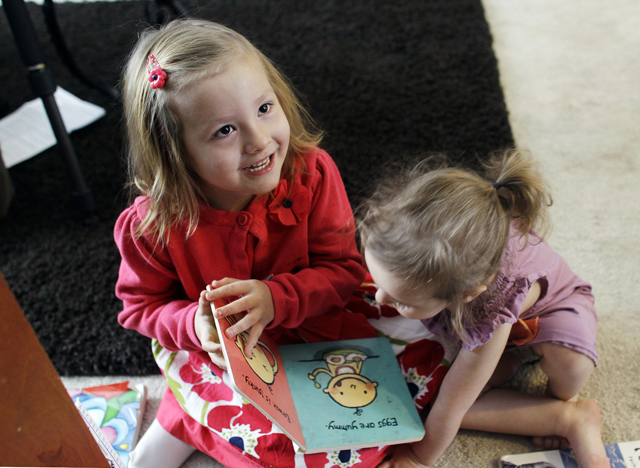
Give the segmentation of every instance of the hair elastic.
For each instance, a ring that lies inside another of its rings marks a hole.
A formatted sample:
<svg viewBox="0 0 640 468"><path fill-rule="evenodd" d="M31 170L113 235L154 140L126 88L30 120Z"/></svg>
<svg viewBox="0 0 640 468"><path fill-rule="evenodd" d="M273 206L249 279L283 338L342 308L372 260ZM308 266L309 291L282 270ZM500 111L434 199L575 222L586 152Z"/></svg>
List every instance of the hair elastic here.
<svg viewBox="0 0 640 468"><path fill-rule="evenodd" d="M147 62L147 69L149 74L148 79L151 83L151 89L157 89L162 88L165 84L167 76L166 72L162 69L154 55L149 54Z"/></svg>
<svg viewBox="0 0 640 468"><path fill-rule="evenodd" d="M492 183L492 187L493 186L495 190L499 190L502 186L502 184L501 184L496 181Z"/></svg>

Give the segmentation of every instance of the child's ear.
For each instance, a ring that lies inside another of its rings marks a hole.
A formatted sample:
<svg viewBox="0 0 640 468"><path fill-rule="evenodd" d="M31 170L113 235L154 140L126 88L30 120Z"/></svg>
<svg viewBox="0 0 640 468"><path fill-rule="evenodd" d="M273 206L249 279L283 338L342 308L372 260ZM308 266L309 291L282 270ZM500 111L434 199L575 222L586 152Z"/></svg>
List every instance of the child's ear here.
<svg viewBox="0 0 640 468"><path fill-rule="evenodd" d="M468 303L472 301L481 294L487 290L487 286L485 285L480 285L475 288L471 290L464 293L462 299L463 303Z"/></svg>

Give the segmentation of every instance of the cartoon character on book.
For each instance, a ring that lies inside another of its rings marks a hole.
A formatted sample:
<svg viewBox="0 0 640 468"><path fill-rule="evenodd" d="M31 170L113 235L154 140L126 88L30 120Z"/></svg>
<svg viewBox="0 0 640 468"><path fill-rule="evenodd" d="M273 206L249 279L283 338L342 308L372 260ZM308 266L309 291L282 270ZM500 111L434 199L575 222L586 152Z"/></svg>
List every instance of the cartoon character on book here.
<svg viewBox="0 0 640 468"><path fill-rule="evenodd" d="M331 378L324 390L332 399L340 405L349 408L355 408L358 415L362 413L361 408L368 405L374 401L377 395L377 382L373 382L361 373L364 361L369 357L361 351L351 350L333 350L324 354L322 358L326 362L327 368L318 368L309 374L309 378L314 381L316 388L322 388L316 379L318 374L327 373Z"/></svg>
<svg viewBox="0 0 640 468"><path fill-rule="evenodd" d="M273 384L276 375L278 371L278 363L273 352L266 344L259 339L250 356L245 355L246 343L249 335L248 332L240 332L236 337L235 342L245 358L248 364L254 372L262 381L268 385ZM235 318L230 317L226 317L228 323L232 325L236 322Z"/></svg>

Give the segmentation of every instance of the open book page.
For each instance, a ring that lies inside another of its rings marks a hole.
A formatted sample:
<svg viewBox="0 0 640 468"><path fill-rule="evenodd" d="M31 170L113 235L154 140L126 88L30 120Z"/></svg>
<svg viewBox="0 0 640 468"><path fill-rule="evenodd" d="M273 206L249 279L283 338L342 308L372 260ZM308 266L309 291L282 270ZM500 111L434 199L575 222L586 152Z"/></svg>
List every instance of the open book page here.
<svg viewBox="0 0 640 468"><path fill-rule="evenodd" d="M338 450L355 447L361 448L402 443L421 440L426 433L389 341L385 338L368 338L354 340L286 345L279 348L306 443L307 452Z"/></svg>
<svg viewBox="0 0 640 468"><path fill-rule="evenodd" d="M230 377L233 387L271 420L291 439L301 452L311 453L397 444L419 440L424 436L424 428L390 343L386 338L375 338L317 343L307 343L279 346L267 333L263 333L251 356L247 357L244 352L248 333L244 332L229 340L225 332L239 317L215 319ZM220 307L222 302L213 305Z"/></svg>
<svg viewBox="0 0 640 468"><path fill-rule="evenodd" d="M296 413L281 357L276 344L264 333L253 351L251 357L247 357L244 353L248 332L239 333L233 341L227 338L225 332L236 320L233 316L222 319L215 319L219 334L222 338L221 342L230 378L235 390L241 394L282 430L295 444L304 449L305 443Z"/></svg>
<svg viewBox="0 0 640 468"><path fill-rule="evenodd" d="M529 453L508 455L501 458L501 468L578 468L582 467L578 463L571 449L565 450L556 450L533 452ZM611 464L611 468L640 468L640 440L613 444L604 445Z"/></svg>

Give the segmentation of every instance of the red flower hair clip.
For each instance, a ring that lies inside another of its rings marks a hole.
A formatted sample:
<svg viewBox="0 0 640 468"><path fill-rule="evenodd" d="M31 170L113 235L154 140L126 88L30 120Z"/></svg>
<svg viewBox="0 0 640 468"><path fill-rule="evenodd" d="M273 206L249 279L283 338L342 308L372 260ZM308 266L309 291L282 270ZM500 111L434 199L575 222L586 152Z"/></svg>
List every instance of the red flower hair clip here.
<svg viewBox="0 0 640 468"><path fill-rule="evenodd" d="M162 69L157 60L152 54L149 54L147 62L147 69L149 74L148 79L151 83L151 89L157 89L162 88L165 84L167 76L166 72Z"/></svg>

